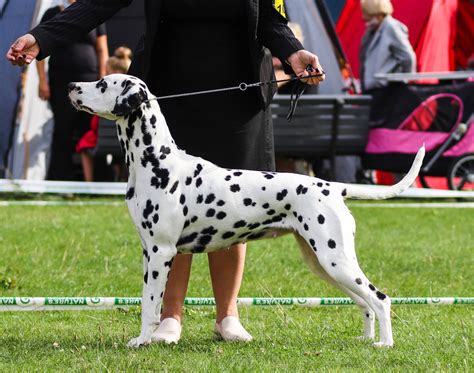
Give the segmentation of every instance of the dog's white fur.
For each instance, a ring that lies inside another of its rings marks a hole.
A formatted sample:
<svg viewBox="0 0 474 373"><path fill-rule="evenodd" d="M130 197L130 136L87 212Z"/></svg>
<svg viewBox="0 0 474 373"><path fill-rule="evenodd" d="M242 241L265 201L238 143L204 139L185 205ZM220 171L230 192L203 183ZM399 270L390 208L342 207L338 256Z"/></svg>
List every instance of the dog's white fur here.
<svg viewBox="0 0 474 373"><path fill-rule="evenodd" d="M360 268L356 258L354 241L355 222L344 202L344 198L383 199L398 195L412 184L420 169L424 155L424 148L420 148L410 171L401 182L394 186L381 189L333 183L307 176L292 174L223 169L203 159L187 154L175 145L157 102L141 80L127 75L115 74L93 83L70 83L70 100L76 108L116 121L118 134L129 169L129 177L126 197L131 218L135 224L142 242L144 277L141 334L127 344L135 348L155 341L154 333L160 321L160 308L172 260L177 253L208 252L228 247L233 244L259 238L274 236L276 232L292 232L296 237L305 260L313 271L351 297L360 308L364 322L364 336L371 339L375 338L374 315L380 322L380 341L377 346L393 346L390 313L391 300L372 285Z"/></svg>

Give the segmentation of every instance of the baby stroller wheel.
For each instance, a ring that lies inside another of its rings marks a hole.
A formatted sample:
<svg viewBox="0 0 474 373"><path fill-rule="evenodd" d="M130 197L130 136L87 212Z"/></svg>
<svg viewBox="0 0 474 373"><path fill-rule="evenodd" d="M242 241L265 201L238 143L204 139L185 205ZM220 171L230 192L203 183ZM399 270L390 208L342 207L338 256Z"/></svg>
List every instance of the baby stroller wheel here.
<svg viewBox="0 0 474 373"><path fill-rule="evenodd" d="M458 158L452 163L448 171L448 182L450 190L474 190L474 153L469 153Z"/></svg>
<svg viewBox="0 0 474 373"><path fill-rule="evenodd" d="M423 187L424 188L429 188L427 189L431 188L427 181L425 177L425 175L420 174L419 176L419 180L421 184Z"/></svg>

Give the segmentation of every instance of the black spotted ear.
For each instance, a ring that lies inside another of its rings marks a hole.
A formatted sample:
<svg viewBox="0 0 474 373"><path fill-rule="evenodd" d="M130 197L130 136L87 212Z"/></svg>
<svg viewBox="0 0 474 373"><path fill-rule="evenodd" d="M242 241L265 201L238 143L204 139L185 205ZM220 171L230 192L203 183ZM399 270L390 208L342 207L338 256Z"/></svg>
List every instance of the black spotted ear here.
<svg viewBox="0 0 474 373"><path fill-rule="evenodd" d="M128 116L139 108L141 104L148 100L148 96L145 90L141 86L130 80L126 80L122 85L124 89L121 94L117 97L115 106L112 112L112 114L119 116Z"/></svg>

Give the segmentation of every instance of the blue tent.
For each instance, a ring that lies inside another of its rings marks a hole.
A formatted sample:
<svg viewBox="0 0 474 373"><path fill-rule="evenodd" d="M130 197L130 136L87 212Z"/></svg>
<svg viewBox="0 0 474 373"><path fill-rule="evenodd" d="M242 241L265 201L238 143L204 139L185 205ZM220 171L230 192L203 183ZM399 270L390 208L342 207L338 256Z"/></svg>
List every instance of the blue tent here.
<svg viewBox="0 0 474 373"><path fill-rule="evenodd" d="M2 88L0 91L0 177L4 177L6 160L15 118L15 113L20 93L20 79L21 69L10 64L4 57L5 54L12 43L18 36L23 34L29 30L36 4L36 0L0 0L0 75L2 83Z"/></svg>

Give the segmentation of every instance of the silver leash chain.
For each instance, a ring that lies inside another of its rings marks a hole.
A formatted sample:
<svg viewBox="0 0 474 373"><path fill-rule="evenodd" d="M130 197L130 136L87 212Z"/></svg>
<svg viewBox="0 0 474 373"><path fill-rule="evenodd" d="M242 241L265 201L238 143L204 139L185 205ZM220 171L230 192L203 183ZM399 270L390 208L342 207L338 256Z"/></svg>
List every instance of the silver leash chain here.
<svg viewBox="0 0 474 373"><path fill-rule="evenodd" d="M249 88L256 87L283 82L287 82L304 79L307 79L315 77L320 77L324 75L324 72L321 73L304 77L295 77L287 79L277 80L273 80L266 82L249 83L242 82L237 86L215 89L184 93L178 94L169 95L157 97L152 98L146 101L147 102L154 100L162 100L167 99L184 97L205 94L220 92L235 90L239 90L243 92Z"/></svg>

